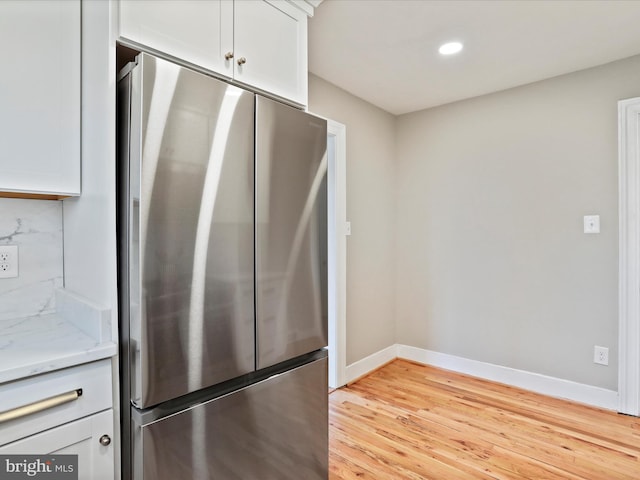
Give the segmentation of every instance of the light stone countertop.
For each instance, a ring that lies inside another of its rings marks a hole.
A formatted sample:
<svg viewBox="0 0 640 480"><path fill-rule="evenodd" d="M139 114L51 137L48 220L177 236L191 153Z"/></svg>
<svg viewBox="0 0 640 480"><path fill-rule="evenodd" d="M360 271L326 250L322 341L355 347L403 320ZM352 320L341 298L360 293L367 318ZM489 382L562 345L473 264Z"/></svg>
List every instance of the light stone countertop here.
<svg viewBox="0 0 640 480"><path fill-rule="evenodd" d="M77 297L61 290L57 295L58 312L52 314L0 321L0 384L27 377L114 356L117 352L117 344L111 340L110 311L79 303Z"/></svg>

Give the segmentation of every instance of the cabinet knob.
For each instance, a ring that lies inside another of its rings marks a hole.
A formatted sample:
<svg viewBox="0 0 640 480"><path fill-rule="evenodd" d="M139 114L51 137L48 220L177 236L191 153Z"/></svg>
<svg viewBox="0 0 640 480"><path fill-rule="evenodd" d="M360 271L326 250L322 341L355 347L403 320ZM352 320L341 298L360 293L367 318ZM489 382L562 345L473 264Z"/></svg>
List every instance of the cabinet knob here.
<svg viewBox="0 0 640 480"><path fill-rule="evenodd" d="M246 58L244 57L242 57L237 60L238 65L244 65L246 62Z"/></svg>
<svg viewBox="0 0 640 480"><path fill-rule="evenodd" d="M233 58L234 57L234 53L232 52L227 52L224 57L225 57L225 60L229 60Z"/></svg>
<svg viewBox="0 0 640 480"><path fill-rule="evenodd" d="M100 437L99 441L101 445L106 446L110 445L111 441L111 440L110 436L105 434Z"/></svg>

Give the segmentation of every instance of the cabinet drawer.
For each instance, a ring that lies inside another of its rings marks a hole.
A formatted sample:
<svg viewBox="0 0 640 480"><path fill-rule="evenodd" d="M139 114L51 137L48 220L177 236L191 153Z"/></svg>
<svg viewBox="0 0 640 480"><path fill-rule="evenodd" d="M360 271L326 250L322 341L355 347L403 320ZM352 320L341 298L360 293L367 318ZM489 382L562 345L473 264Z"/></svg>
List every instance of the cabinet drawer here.
<svg viewBox="0 0 640 480"><path fill-rule="evenodd" d="M0 412L5 412L81 389L83 393L76 399L10 420L0 423L0 446L33 434L112 407L112 388L111 361L106 359L86 364L0 385Z"/></svg>

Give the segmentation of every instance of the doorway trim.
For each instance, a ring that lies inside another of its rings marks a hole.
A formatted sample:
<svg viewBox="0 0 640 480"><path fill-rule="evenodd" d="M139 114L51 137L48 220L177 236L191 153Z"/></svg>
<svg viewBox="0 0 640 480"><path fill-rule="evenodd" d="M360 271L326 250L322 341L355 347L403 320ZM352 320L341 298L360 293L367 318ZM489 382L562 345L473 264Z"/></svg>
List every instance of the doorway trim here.
<svg viewBox="0 0 640 480"><path fill-rule="evenodd" d="M619 365L618 378L619 412L636 416L640 416L640 97L618 101L619 180Z"/></svg>
<svg viewBox="0 0 640 480"><path fill-rule="evenodd" d="M329 372L328 379L330 388L338 388L346 384L346 233L346 126L327 118L327 127L328 143L333 143L333 149L327 148L328 162L328 185L330 194L329 205L329 239L328 243L329 253L329 263L328 267L329 279L329 313L328 317L329 347Z"/></svg>

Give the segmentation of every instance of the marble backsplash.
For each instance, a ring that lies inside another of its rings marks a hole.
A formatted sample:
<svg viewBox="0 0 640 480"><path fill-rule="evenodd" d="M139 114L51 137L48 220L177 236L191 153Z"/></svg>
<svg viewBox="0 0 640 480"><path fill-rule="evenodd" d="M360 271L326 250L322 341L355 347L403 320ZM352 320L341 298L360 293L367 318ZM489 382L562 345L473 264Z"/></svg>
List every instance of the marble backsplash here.
<svg viewBox="0 0 640 480"><path fill-rule="evenodd" d="M19 277L8 279L0 278L0 320L47 314L55 311L55 291L63 286L63 253L62 202L56 201L0 198L0 245L18 245Z"/></svg>

